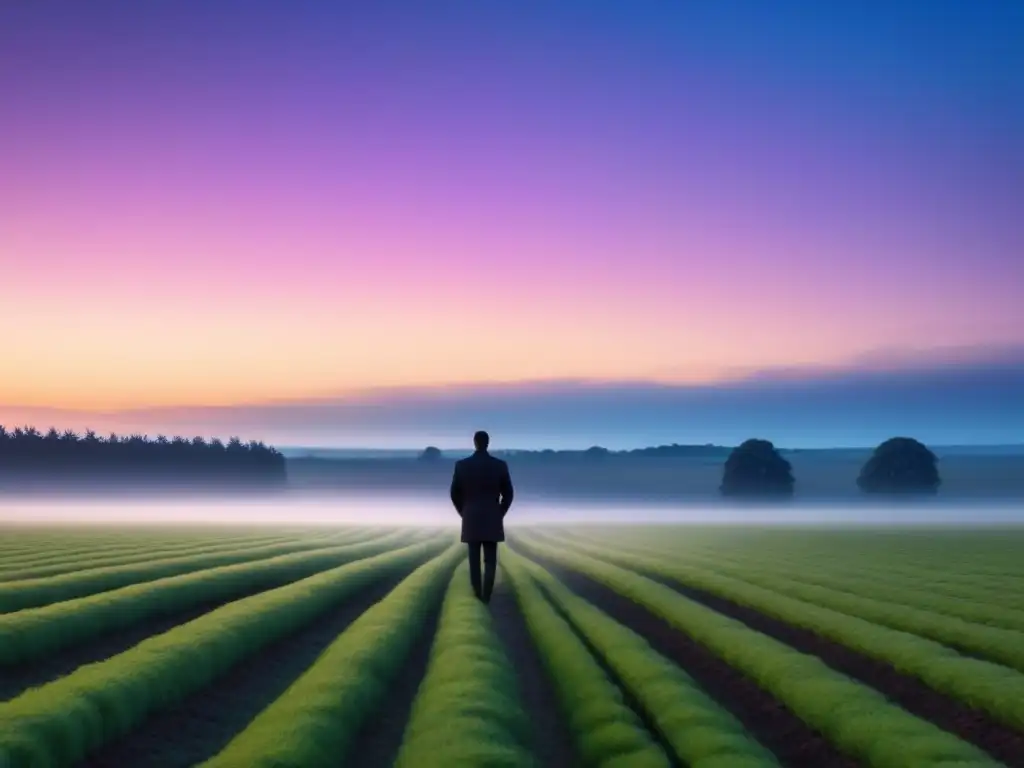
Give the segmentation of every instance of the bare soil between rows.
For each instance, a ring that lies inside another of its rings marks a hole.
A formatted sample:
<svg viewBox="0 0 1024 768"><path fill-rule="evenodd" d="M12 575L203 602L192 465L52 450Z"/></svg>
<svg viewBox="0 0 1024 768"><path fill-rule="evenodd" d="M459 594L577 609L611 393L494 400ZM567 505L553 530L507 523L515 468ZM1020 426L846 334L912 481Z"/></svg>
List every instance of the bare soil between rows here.
<svg viewBox="0 0 1024 768"><path fill-rule="evenodd" d="M913 676L899 671L888 663L872 658L825 637L772 617L752 608L638 568L638 572L717 612L734 619L803 653L816 656L830 667L878 691L895 704L916 716L932 723L981 749L1010 768L1024 768L1024 734L998 722L986 713L934 690Z"/></svg>
<svg viewBox="0 0 1024 768"><path fill-rule="evenodd" d="M565 768L580 764L571 734L563 714L553 685L530 633L512 590L502 571L499 552L498 576L489 606L495 630L517 675L518 691L523 707L531 722L532 748L540 763L547 768Z"/></svg>
<svg viewBox="0 0 1024 768"><path fill-rule="evenodd" d="M654 650L678 664L711 696L722 706L732 713L754 738L774 753L782 765L792 768L855 768L860 765L856 760L842 754L819 733L810 727L775 698L707 649L638 604L591 578L546 559L527 552L529 556L547 569L575 593L593 604L617 621L645 638Z"/></svg>
<svg viewBox="0 0 1024 768"><path fill-rule="evenodd" d="M429 661L431 648L438 626L443 600L443 594L436 604L428 608L428 617L422 626L422 630L409 655L403 662L397 676L388 686L387 699L375 712L367 725L361 729L350 752L339 765L354 765L367 768L390 768L398 756L406 727L419 686L425 676Z"/></svg>
<svg viewBox="0 0 1024 768"><path fill-rule="evenodd" d="M168 709L154 714L121 739L103 747L78 764L79 768L123 768L127 766L145 766L149 768L186 768L200 763L217 754L261 712L283 693L351 623L382 598L411 572L411 568L405 572L374 584L319 618L310 625L269 646L238 664L207 687Z"/></svg>

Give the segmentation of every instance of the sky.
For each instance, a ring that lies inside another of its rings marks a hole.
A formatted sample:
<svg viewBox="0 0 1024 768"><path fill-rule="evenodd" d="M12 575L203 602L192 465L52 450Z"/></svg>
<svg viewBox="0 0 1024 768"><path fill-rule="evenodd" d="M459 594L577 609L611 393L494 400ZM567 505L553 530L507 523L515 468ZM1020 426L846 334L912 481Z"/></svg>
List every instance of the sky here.
<svg viewBox="0 0 1024 768"><path fill-rule="evenodd" d="M0 424L26 419L176 432L227 429L279 441L376 444L447 437L482 419L506 426L520 441L645 442L670 432L682 441L705 442L746 429L773 429L785 444L811 440L796 398L787 407L770 400L759 377L781 371L818 392L817 441L847 444L908 424L964 442L1019 439L1014 390L1004 388L1005 353L1024 346L1024 6L1011 0L858 2L526 3L130 2L5 3L0 8ZM882 407L826 372L842 369L847 377L925 356L935 373L915 386L945 394L902 423L898 381ZM599 411L560 420L548 410L553 389L571 401L596 387L612 395ZM1002 396L983 413L943 376L968 368ZM439 392L455 399L443 419L408 410ZM680 398L640 414L637 388ZM868 431L849 397L879 418ZM714 411L702 392L733 404Z"/></svg>

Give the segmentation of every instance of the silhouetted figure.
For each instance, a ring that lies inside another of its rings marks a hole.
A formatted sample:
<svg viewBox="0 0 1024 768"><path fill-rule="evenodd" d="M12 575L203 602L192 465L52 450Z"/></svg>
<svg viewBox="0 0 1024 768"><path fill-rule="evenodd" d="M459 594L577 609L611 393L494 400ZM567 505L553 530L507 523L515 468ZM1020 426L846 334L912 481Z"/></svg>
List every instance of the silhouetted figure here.
<svg viewBox="0 0 1024 768"><path fill-rule="evenodd" d="M507 463L488 454L489 436L485 431L477 431L474 436L475 453L456 462L450 490L452 503L462 519L461 540L468 544L470 578L473 589L478 598L487 604L493 590L496 572L498 542L505 541L503 520L512 503L514 491ZM484 578L481 586L480 551L484 557Z"/></svg>

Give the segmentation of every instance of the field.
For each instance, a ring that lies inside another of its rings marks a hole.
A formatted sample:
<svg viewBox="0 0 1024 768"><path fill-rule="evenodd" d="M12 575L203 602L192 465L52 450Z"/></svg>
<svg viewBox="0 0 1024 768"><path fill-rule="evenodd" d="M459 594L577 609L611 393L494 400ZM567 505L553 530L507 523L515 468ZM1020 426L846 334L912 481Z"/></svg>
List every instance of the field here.
<svg viewBox="0 0 1024 768"><path fill-rule="evenodd" d="M450 531L363 527L304 529L0 529L0 768L51 766L259 768L298 766L504 767L717 768L874 766L880 768L1024 766L1024 530L583 527L515 529L500 551L498 585L488 607L474 599L462 547Z"/></svg>

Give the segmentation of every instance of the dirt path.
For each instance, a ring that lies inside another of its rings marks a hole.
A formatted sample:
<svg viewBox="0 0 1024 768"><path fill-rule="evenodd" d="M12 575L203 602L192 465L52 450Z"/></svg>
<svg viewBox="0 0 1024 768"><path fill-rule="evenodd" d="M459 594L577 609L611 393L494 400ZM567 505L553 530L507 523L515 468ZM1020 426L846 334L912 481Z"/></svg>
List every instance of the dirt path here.
<svg viewBox="0 0 1024 768"><path fill-rule="evenodd" d="M542 765L552 768L564 768L578 764L572 739L561 712L555 692L517 604L510 585L503 575L499 562L498 576L489 607L496 631L518 675L519 693L525 709L531 719L534 741L532 746Z"/></svg>
<svg viewBox="0 0 1024 768"><path fill-rule="evenodd" d="M1010 768L1024 768L1024 734L999 723L985 713L934 690L915 677L900 672L890 665L862 654L834 641L707 592L689 587L655 574L643 573L648 577L673 589L681 594L722 614L738 620L755 630L781 641L801 652L817 656L830 667L877 690L903 709L934 724L983 750Z"/></svg>
<svg viewBox="0 0 1024 768"><path fill-rule="evenodd" d="M789 768L856 768L857 761L840 753L819 733L807 725L777 700L735 669L687 636L636 603L588 577L531 554L534 560L541 564L573 591L646 639L656 651L677 663L711 696L722 706L728 709L760 743L772 751L783 765Z"/></svg>
<svg viewBox="0 0 1024 768"><path fill-rule="evenodd" d="M98 751L78 765L82 768L122 768L126 766L145 766L149 768L189 768L215 755L300 676L349 624L382 598L409 573L405 573L375 584L304 629L267 647L254 656L241 662L227 674L171 709L155 714L123 738Z"/></svg>

